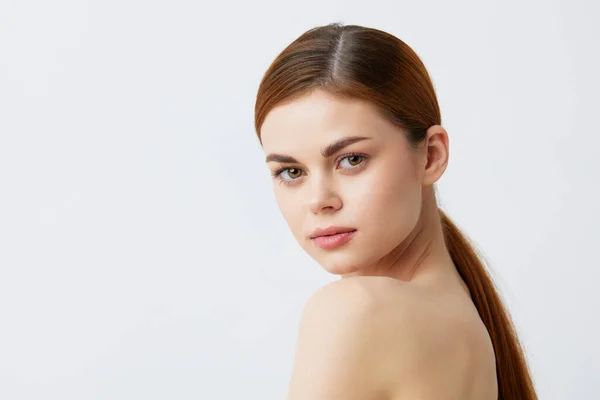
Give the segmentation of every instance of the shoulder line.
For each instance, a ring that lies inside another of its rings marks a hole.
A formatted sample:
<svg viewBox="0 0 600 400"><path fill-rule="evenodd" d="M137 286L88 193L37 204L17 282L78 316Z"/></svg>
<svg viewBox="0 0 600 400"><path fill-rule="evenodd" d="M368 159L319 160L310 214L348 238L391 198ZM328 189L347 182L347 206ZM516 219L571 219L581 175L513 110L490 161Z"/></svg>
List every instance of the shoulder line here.
<svg viewBox="0 0 600 400"><path fill-rule="evenodd" d="M372 382L361 381L362 386L373 384L372 390L395 391L399 384L411 386L408 378L404 384L402 376L409 377L413 368L424 363L423 352L427 352L427 340L423 334L427 329L426 318L419 314L419 307L415 307L415 295L407 283L390 278L363 276L340 279L318 289L309 299L302 314L298 351L330 351L333 359L346 359L344 354L355 354L347 360L361 360L362 365L357 365L358 370L348 372L349 376L364 376ZM391 296L388 289L398 288L398 292ZM336 367L353 368L351 364ZM302 367L310 365L314 361L309 361Z"/></svg>

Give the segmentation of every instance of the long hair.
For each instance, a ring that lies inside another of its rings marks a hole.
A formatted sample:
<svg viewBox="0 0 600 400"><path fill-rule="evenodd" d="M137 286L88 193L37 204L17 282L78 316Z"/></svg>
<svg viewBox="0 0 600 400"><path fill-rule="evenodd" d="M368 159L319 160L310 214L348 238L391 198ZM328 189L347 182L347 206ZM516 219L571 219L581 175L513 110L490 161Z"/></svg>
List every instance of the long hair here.
<svg viewBox="0 0 600 400"><path fill-rule="evenodd" d="M265 73L259 86L255 107L255 129L260 141L260 129L268 112L276 106L293 100L318 89L343 97L369 101L393 123L405 131L409 144L416 146L426 138L427 129L434 125L441 125L440 109L431 79L423 63L414 51L400 39L384 31L356 25L335 23L308 30L286 47L276 58ZM536 392L516 330L499 294L482 261L468 239L442 210L438 207L445 243L460 275L468 287L475 306L490 336L495 353L499 400L537 400Z"/></svg>

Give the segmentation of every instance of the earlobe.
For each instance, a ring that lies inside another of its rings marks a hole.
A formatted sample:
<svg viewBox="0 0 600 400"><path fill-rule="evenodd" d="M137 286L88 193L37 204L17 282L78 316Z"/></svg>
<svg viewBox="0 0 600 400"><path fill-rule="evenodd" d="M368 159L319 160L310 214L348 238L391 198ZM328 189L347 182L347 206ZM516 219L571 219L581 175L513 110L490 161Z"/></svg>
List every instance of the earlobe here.
<svg viewBox="0 0 600 400"><path fill-rule="evenodd" d="M433 185L443 174L447 166L449 153L449 139L446 131L441 125L434 125L427 130L426 147L426 156L427 160L423 180L423 185Z"/></svg>

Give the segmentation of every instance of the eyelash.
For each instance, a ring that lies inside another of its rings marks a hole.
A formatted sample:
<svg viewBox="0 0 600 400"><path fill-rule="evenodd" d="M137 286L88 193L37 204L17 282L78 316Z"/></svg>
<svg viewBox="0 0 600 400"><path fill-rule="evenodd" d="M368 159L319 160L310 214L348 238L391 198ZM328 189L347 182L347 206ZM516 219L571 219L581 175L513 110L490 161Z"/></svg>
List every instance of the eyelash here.
<svg viewBox="0 0 600 400"><path fill-rule="evenodd" d="M368 158L367 154L360 153L356 153L348 153L341 156L336 159L335 163L338 168L340 163L344 159L351 157L357 156L362 158L362 160L359 164L354 167L345 169L353 170L362 167ZM288 180L281 179L280 175L285 171L291 169L297 169L289 166L280 168L272 173L272 177L277 178L280 183L286 185L292 184L300 178Z"/></svg>

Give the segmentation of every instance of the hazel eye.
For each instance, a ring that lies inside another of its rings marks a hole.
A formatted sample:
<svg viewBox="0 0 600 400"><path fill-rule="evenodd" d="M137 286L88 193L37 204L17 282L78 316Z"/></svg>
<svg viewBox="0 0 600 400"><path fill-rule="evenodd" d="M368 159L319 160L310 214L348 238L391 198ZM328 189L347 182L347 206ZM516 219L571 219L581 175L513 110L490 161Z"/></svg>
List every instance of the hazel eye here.
<svg viewBox="0 0 600 400"><path fill-rule="evenodd" d="M300 170L295 168L291 168L287 170L289 176L294 179L300 176Z"/></svg>
<svg viewBox="0 0 600 400"><path fill-rule="evenodd" d="M347 158L350 164L354 166L360 164L360 163L362 160L362 156L354 155Z"/></svg>
<svg viewBox="0 0 600 400"><path fill-rule="evenodd" d="M301 175L301 170L294 168L289 168L282 171L282 175L285 174L287 174L290 179L291 177L291 180L299 178Z"/></svg>
<svg viewBox="0 0 600 400"><path fill-rule="evenodd" d="M353 168L359 166L364 160L364 156L358 155L351 155L344 157L340 162L341 165L343 161L347 161L350 167L346 166L346 168Z"/></svg>

